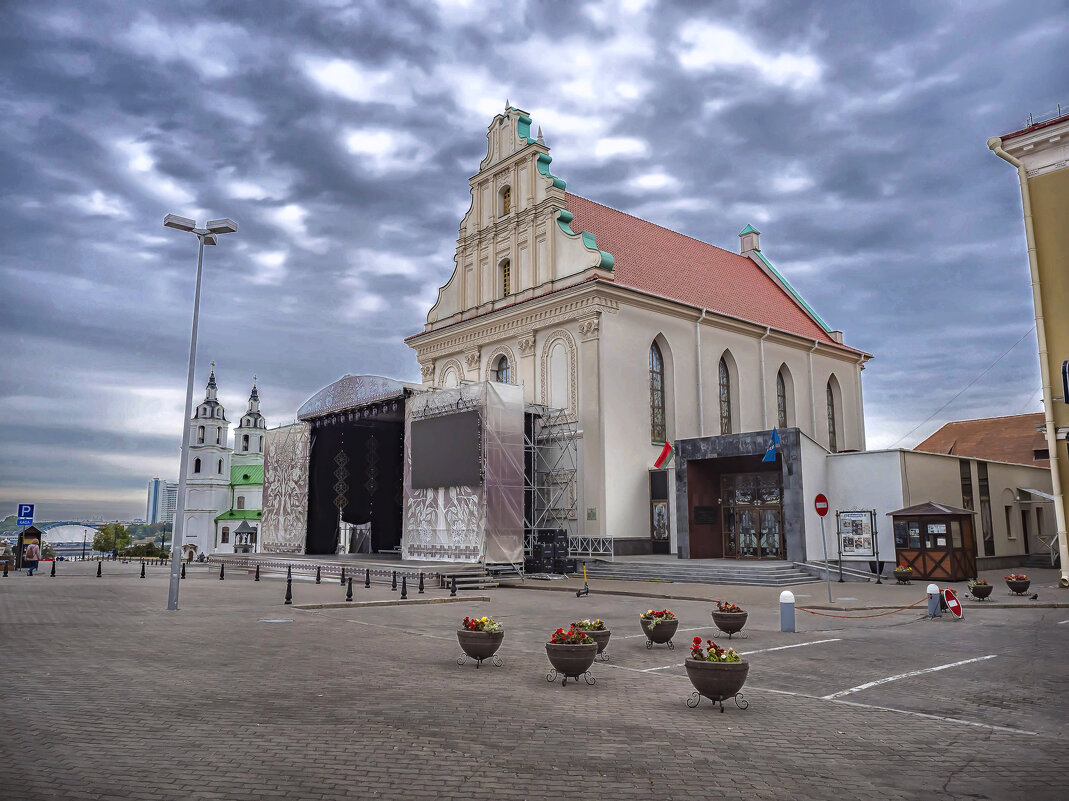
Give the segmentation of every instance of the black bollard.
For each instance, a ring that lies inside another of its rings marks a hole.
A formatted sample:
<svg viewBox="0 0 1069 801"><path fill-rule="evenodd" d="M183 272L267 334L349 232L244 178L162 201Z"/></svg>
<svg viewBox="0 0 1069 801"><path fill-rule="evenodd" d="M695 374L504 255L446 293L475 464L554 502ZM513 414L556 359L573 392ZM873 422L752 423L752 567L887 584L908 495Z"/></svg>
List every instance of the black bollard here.
<svg viewBox="0 0 1069 801"><path fill-rule="evenodd" d="M186 563L182 561L181 566L181 579L185 579L186 577Z"/></svg>
<svg viewBox="0 0 1069 801"><path fill-rule="evenodd" d="M219 580L224 580L225 570L225 563L221 563L220 566Z"/></svg>
<svg viewBox="0 0 1069 801"><path fill-rule="evenodd" d="M255 576L254 581L260 581L260 569L258 564L257 563L255 570Z"/></svg>
<svg viewBox="0 0 1069 801"><path fill-rule="evenodd" d="M352 587L352 580L350 576L347 584L346 601L351 602L353 598Z"/></svg>
<svg viewBox="0 0 1069 801"><path fill-rule="evenodd" d="M394 570L392 576L392 584L391 588L393 592L397 590L397 581L396 570Z"/></svg>
<svg viewBox="0 0 1069 801"><path fill-rule="evenodd" d="M285 605L292 605L291 575L287 575L287 580L285 600Z"/></svg>
<svg viewBox="0 0 1069 801"><path fill-rule="evenodd" d="M317 565L315 582L317 585L321 583L321 566Z"/></svg>
<svg viewBox="0 0 1069 801"><path fill-rule="evenodd" d="M402 600L407 599L408 595L407 590L407 584L406 577L402 577L401 598Z"/></svg>
<svg viewBox="0 0 1069 801"><path fill-rule="evenodd" d="M287 578L288 582L291 578L292 576L292 565L287 565Z"/></svg>
<svg viewBox="0 0 1069 801"><path fill-rule="evenodd" d="M3 576L4 578L8 577L9 574L8 561L5 560L3 570Z"/></svg>
<svg viewBox="0 0 1069 801"><path fill-rule="evenodd" d="M419 576L418 594L424 594L424 574L421 572Z"/></svg>
<svg viewBox="0 0 1069 801"><path fill-rule="evenodd" d="M455 575L451 578L450 589L450 597L455 597L457 592L457 588Z"/></svg>
<svg viewBox="0 0 1069 801"><path fill-rule="evenodd" d="M140 576L140 578L145 578L146 576L146 572L144 562L142 562Z"/></svg>
<svg viewBox="0 0 1069 801"><path fill-rule="evenodd" d="M98 562L97 577L101 577L102 573L102 562Z"/></svg>
<svg viewBox="0 0 1069 801"><path fill-rule="evenodd" d="M341 569L340 579L340 583L343 585L347 584L346 583L346 574L344 565Z"/></svg>
<svg viewBox="0 0 1069 801"><path fill-rule="evenodd" d="M370 582L370 570L366 568L365 578L365 582L364 587L369 589L371 585Z"/></svg>
<svg viewBox="0 0 1069 801"><path fill-rule="evenodd" d="M55 577L56 573L56 561L57 560L53 559L50 573L50 577Z"/></svg>

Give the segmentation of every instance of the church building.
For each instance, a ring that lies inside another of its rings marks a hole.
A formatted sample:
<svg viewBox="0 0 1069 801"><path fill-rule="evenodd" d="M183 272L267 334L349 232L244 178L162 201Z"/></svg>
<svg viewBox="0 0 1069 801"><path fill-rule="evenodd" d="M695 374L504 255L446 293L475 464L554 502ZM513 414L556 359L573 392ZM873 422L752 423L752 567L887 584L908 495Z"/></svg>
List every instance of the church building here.
<svg viewBox="0 0 1069 801"><path fill-rule="evenodd" d="M234 447L229 444L229 423L219 399L213 361L204 399L197 407L194 416L190 421L190 447L183 522L183 546L185 554L254 553L260 550L259 531L262 517L263 459L266 422L259 410L259 397L255 377L247 406L234 433Z"/></svg>
<svg viewBox="0 0 1069 801"><path fill-rule="evenodd" d="M680 552L665 518L674 489L670 473L650 470L666 442L711 436L729 437L719 445L728 459L701 480L700 494L716 497L728 475L762 488L771 480L760 463L771 428L792 429L832 452L865 448L861 372L870 355L844 344L843 334L823 321L762 253L759 230L744 225L735 254L568 192L565 181L551 173L549 147L531 135L531 117L510 106L489 125L487 153L470 183L471 206L460 225L455 270L429 313L424 330L406 341L415 350L425 384L445 388L463 381L493 380L522 385L525 401L563 409L578 423L582 469L574 490L587 537L613 537L615 553ZM741 556L741 541L751 542L753 531L725 531L718 513L715 528L689 540L684 556ZM766 509L760 523L762 546L744 555L785 558L781 514ZM745 436L749 432L766 432L751 443Z"/></svg>

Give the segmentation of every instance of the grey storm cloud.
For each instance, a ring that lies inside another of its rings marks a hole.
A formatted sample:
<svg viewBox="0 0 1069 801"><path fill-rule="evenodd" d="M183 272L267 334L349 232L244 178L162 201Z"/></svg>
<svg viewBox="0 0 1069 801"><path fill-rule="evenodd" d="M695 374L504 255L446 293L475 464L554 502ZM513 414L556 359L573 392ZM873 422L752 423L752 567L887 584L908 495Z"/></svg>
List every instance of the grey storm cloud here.
<svg viewBox="0 0 1069 801"><path fill-rule="evenodd" d="M8 2L0 42L0 210L0 288L3 298L0 398L0 504L34 500L45 517L140 516L147 478L176 476L195 252L192 238L161 228L163 214L235 218L242 229L207 252L197 382L199 393L213 358L230 418L238 417L256 373L269 424L288 422L303 399L346 372L369 372L416 380L419 367L401 339L417 330L450 271L458 224L469 203L467 182L485 151L485 127L507 99L532 113L570 190L730 249L746 222L762 229L764 251L851 345L875 353L864 383L870 446L893 445L1027 333L1033 317L1015 175L985 149L986 138L1019 128L1026 115L1066 102L1065 3L1033 3L1024 17L1009 3L623 2L322 2L89 4ZM1034 335L1025 338L972 389L900 444L911 445L948 419L1037 410L1038 374Z"/></svg>

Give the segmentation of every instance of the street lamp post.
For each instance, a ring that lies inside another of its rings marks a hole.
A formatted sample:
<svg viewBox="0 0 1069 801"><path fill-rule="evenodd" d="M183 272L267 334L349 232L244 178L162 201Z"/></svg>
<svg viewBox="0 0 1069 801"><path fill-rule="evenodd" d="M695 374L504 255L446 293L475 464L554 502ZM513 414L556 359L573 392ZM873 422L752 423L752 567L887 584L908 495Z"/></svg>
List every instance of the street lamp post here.
<svg viewBox="0 0 1069 801"><path fill-rule="evenodd" d="M82 561L85 561L85 556L87 537L87 530L83 528L83 542L82 557Z"/></svg>
<svg viewBox="0 0 1069 801"><path fill-rule="evenodd" d="M169 213L164 219L163 226L193 233L198 237L198 255L189 357L187 373L187 385L183 421L183 433L180 463L179 483L172 535L172 556L167 609L172 612L178 609L179 586L183 533L184 501L191 429L189 423L191 412L198 330L204 245L217 245L217 235L236 232L239 228L235 222L227 218L209 220L203 228L198 228L194 220Z"/></svg>

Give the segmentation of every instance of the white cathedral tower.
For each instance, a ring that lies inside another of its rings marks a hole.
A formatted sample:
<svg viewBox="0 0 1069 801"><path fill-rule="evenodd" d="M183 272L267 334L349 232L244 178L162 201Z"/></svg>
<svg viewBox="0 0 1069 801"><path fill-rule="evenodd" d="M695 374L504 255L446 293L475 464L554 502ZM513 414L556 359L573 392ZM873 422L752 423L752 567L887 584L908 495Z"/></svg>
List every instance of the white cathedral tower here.
<svg viewBox="0 0 1069 801"><path fill-rule="evenodd" d="M221 511L229 508L230 471L229 422L225 417L225 410L218 400L213 361L204 399L189 422L191 428L183 530L184 548L197 554L211 553L214 549L216 528L215 518Z"/></svg>
<svg viewBox="0 0 1069 801"><path fill-rule="evenodd" d="M217 553L254 552L259 551L259 532L262 513L263 460L266 421L259 410L259 397L255 376L247 407L235 431L234 447L230 447L228 419L219 400L213 361L204 399L190 421L190 447L184 515L184 556Z"/></svg>

